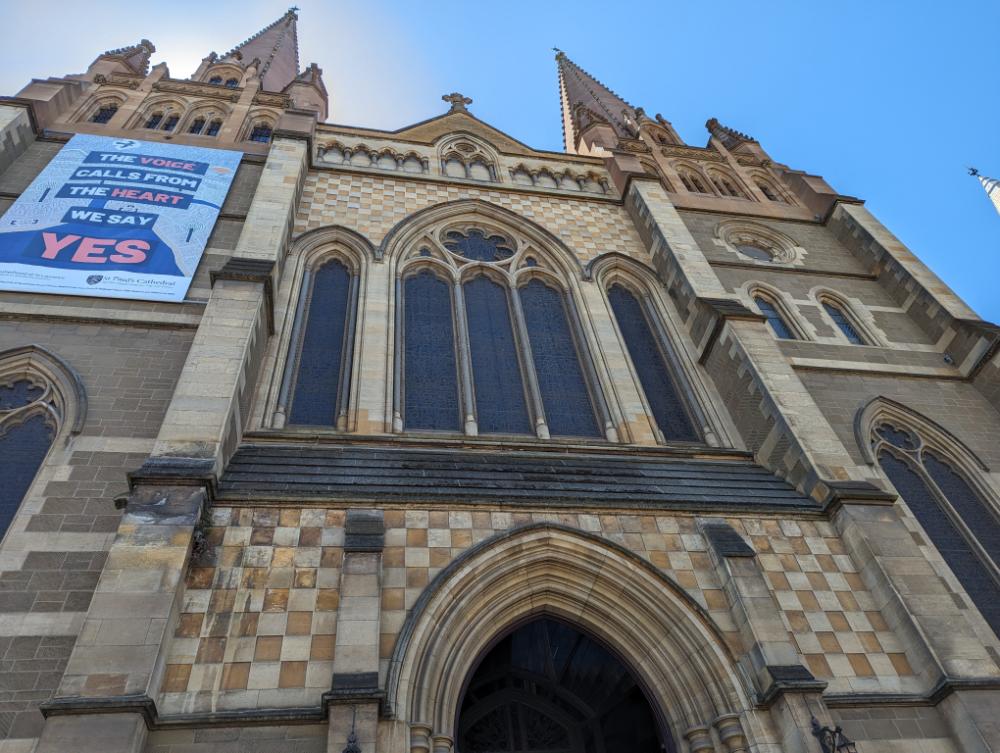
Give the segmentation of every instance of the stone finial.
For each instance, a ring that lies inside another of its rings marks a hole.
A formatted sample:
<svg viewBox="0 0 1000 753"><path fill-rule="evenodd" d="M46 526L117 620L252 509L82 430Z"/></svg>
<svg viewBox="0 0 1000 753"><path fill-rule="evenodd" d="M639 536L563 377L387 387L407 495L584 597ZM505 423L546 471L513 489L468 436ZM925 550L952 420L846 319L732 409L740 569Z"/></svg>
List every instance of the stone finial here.
<svg viewBox="0 0 1000 753"><path fill-rule="evenodd" d="M463 112L467 112L467 106L472 104L473 100L457 92L441 96L443 101L450 103L451 107L448 113Z"/></svg>

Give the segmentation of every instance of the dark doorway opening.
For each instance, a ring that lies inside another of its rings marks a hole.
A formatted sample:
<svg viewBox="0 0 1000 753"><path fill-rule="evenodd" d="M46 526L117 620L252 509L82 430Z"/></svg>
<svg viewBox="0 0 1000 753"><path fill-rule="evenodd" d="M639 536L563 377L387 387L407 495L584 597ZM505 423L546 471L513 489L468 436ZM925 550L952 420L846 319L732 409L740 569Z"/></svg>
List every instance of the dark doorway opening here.
<svg viewBox="0 0 1000 753"><path fill-rule="evenodd" d="M675 751L668 735L661 735L659 722L638 682L622 662L592 638L562 622L545 618L526 623L502 639L484 656L466 686L458 722L458 753L658 753Z"/></svg>

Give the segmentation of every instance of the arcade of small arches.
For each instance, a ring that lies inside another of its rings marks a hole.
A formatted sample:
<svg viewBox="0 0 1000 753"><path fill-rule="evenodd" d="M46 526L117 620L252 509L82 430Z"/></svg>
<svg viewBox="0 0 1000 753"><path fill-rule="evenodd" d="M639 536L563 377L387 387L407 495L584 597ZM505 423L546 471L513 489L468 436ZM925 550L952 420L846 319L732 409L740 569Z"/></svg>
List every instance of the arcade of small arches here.
<svg viewBox="0 0 1000 753"><path fill-rule="evenodd" d="M705 416L700 378L677 352L652 271L631 260L609 258L595 268L592 281L581 280L583 269L568 250L558 250L558 242L517 230L509 219L458 210L439 220L407 226L387 261L393 281L390 331L392 360L390 431L428 435L532 437L545 440L617 442L633 440L620 434L622 409L616 405L589 315L581 309L581 284L598 286L603 307L599 315L613 325L658 441L718 444L722 432ZM301 275L291 284L297 288L294 316L286 328L284 365L271 425L348 429L356 342L372 340L361 332L378 324L367 320L359 303L362 275L373 273L364 244L329 244L303 260Z"/></svg>
<svg viewBox="0 0 1000 753"><path fill-rule="evenodd" d="M220 103L206 102L185 103L171 99L158 101L146 105L130 119L124 127L130 129L213 137L218 137L231 112ZM238 140L266 143L271 141L276 121L274 113L257 111L249 114L243 123ZM101 125L107 125L118 112L124 100L114 97L103 96L84 109L80 121Z"/></svg>

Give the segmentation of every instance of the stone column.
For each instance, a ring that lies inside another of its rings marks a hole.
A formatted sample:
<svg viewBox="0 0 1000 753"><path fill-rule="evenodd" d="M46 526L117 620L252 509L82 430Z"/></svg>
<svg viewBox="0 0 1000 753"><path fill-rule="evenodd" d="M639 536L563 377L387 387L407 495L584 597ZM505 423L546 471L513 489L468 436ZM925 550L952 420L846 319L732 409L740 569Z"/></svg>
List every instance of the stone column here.
<svg viewBox="0 0 1000 753"><path fill-rule="evenodd" d="M48 717L36 750L40 753L90 752L101 753L138 753L144 749L147 727L156 720L155 700L160 688L167 647L179 611L183 580L202 510L217 473L239 441L261 352L270 324L270 287L286 250L299 191L305 176L307 144L280 138L274 144L252 204L235 256L215 277L214 288L149 460L131 477L133 488L81 634L72 654L57 697L41 708Z"/></svg>
<svg viewBox="0 0 1000 753"><path fill-rule="evenodd" d="M827 683L818 680L800 663L798 649L792 644L780 615L780 609L768 586L755 552L732 527L718 519L699 520L699 526L709 545L709 551L743 642L743 653L738 659L748 675L753 679L760 703L771 708L773 718L780 732L786 753L809 752L811 709L823 709L821 694ZM729 715L718 718L714 723L729 751L744 750L745 741L738 717Z"/></svg>
<svg viewBox="0 0 1000 753"><path fill-rule="evenodd" d="M354 753L375 753L381 691L379 687L379 652L382 552L384 544L384 525L381 511L351 509L346 512L344 558L341 576L332 687L325 697L329 705L328 752L340 753L352 734L358 749Z"/></svg>

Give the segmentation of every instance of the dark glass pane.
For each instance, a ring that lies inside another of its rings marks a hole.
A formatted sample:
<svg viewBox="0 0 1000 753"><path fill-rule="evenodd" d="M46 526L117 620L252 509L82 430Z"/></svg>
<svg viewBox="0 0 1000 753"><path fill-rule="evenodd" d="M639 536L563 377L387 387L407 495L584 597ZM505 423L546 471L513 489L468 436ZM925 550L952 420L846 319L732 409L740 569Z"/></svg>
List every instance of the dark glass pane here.
<svg viewBox="0 0 1000 753"><path fill-rule="evenodd" d="M202 118L198 118L194 120L189 128L189 134L200 134L205 124L205 120Z"/></svg>
<svg viewBox="0 0 1000 753"><path fill-rule="evenodd" d="M479 432L485 433L532 434L526 405L516 347L511 326L506 289L483 275L466 283L464 287Z"/></svg>
<svg viewBox="0 0 1000 753"><path fill-rule="evenodd" d="M895 446L904 449L911 450L916 449L916 444L913 437L909 433L888 424L882 424L876 428L876 433L886 441Z"/></svg>
<svg viewBox="0 0 1000 753"><path fill-rule="evenodd" d="M457 749L463 753L538 753L545 751L564 753L672 753L675 749L672 739L661 740L653 711L631 672L610 652L588 636L563 623L548 618L530 622L501 640L486 654L469 680L460 708Z"/></svg>
<svg viewBox="0 0 1000 753"><path fill-rule="evenodd" d="M952 570L995 633L1000 634L1000 587L965 538L942 508L925 482L908 464L887 452L878 455L881 466L911 511L927 533L947 564Z"/></svg>
<svg viewBox="0 0 1000 753"><path fill-rule="evenodd" d="M179 115L170 115L166 120L163 125L162 130L168 131L172 131L176 126L179 120Z"/></svg>
<svg viewBox="0 0 1000 753"><path fill-rule="evenodd" d="M219 133L222 124L220 120L214 120L210 122L205 135L210 136L215 136Z"/></svg>
<svg viewBox="0 0 1000 753"><path fill-rule="evenodd" d="M761 261L769 262L773 261L773 257L771 253L765 249L751 244L740 244L735 247L740 253L750 258Z"/></svg>
<svg viewBox="0 0 1000 753"><path fill-rule="evenodd" d="M16 515L18 509L44 458L52 441L54 433L43 415L35 415L24 422L8 429L0 435L0 477L3 481L0 485L0 537L4 534Z"/></svg>
<svg viewBox="0 0 1000 753"><path fill-rule="evenodd" d="M145 125L145 128L151 129L155 129L160 123L163 117L162 113L155 113L150 116Z"/></svg>
<svg viewBox="0 0 1000 753"><path fill-rule="evenodd" d="M108 123L118 109L117 105L111 104L113 105L103 106L93 115L91 122L102 124Z"/></svg>
<svg viewBox="0 0 1000 753"><path fill-rule="evenodd" d="M349 301L351 278L349 270L339 261L331 260L315 271L306 315L292 405L289 418L289 423L329 426L336 425L338 393L349 386L339 384L344 355L344 343Z"/></svg>
<svg viewBox="0 0 1000 753"><path fill-rule="evenodd" d="M403 348L405 397L404 424L405 429L421 429L458 431L461 426L458 393L457 371L450 286L426 270L406 280L404 284L404 344Z"/></svg>
<svg viewBox="0 0 1000 753"><path fill-rule="evenodd" d="M41 397L44 392L43 388L37 386L26 380L20 380L9 385L0 385L0 410L7 411L30 404Z"/></svg>
<svg viewBox="0 0 1000 753"><path fill-rule="evenodd" d="M223 80L221 76L214 76L210 78L209 83L212 84L221 84Z"/></svg>
<svg viewBox="0 0 1000 753"><path fill-rule="evenodd" d="M765 298L759 296L754 299L756 304L761 312L766 318L768 324L777 337L783 339L796 339L794 335L774 305Z"/></svg>
<svg viewBox="0 0 1000 753"><path fill-rule="evenodd" d="M236 88L239 84L239 80L235 78L231 78L225 81L225 86L228 88Z"/></svg>
<svg viewBox="0 0 1000 753"><path fill-rule="evenodd" d="M514 253L503 237L496 235L486 236L481 230L470 230L467 235L454 231L447 233L445 243L445 247L457 254L470 260L491 262L503 260L511 257Z"/></svg>
<svg viewBox="0 0 1000 753"><path fill-rule="evenodd" d="M610 303L646 397L660 430L667 440L697 441L698 437L691 424L654 334L640 303L627 289L619 285L613 285L608 293Z"/></svg>
<svg viewBox="0 0 1000 753"><path fill-rule="evenodd" d="M532 355L550 434L554 436L600 436L589 392L569 325L562 293L536 279L521 288L519 292L532 351Z"/></svg>
<svg viewBox="0 0 1000 753"><path fill-rule="evenodd" d="M994 562L1000 565L1000 524L990 507L975 493L962 476L955 472L950 466L929 453L924 453L923 462L930 476L945 495L952 506L977 539L981 546Z"/></svg>
<svg viewBox="0 0 1000 753"><path fill-rule="evenodd" d="M267 124L261 124L253 127L249 139L256 142L269 143L272 135L272 129Z"/></svg>
<svg viewBox="0 0 1000 753"><path fill-rule="evenodd" d="M865 342L856 329L850 322L842 310L838 307L827 302L823 302L823 306L831 318L851 344L863 345Z"/></svg>

